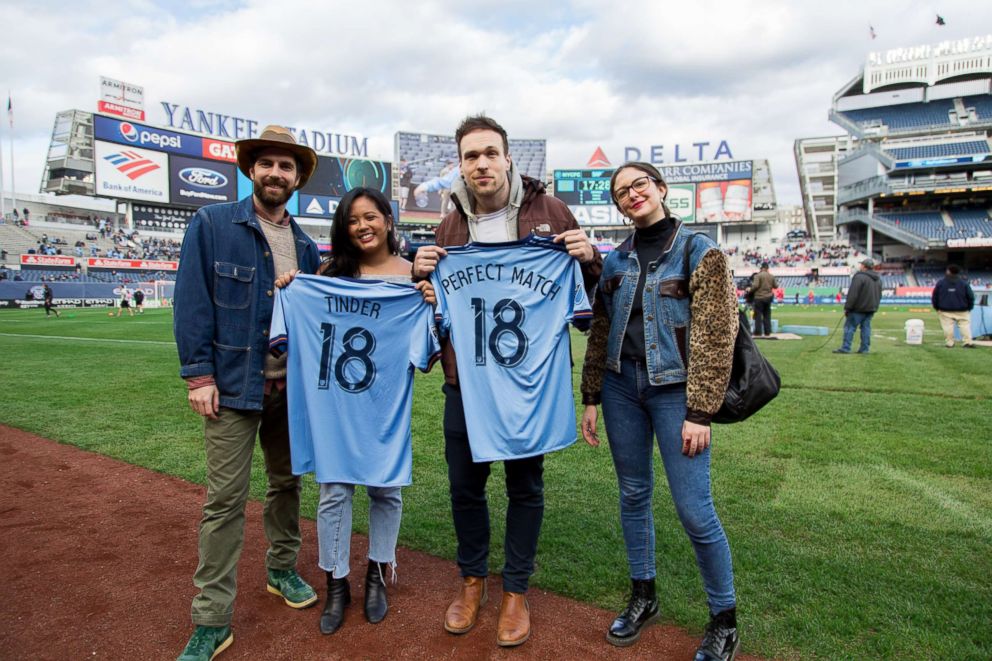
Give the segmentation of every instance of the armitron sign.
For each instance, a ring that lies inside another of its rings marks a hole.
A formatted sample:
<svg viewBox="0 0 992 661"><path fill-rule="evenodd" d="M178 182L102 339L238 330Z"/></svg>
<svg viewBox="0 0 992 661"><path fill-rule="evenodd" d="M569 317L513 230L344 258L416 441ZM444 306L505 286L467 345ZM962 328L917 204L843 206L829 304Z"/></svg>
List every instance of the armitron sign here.
<svg viewBox="0 0 992 661"><path fill-rule="evenodd" d="M101 91L98 103L98 111L116 115L130 119L141 120L145 119L143 88L126 82L101 76Z"/></svg>

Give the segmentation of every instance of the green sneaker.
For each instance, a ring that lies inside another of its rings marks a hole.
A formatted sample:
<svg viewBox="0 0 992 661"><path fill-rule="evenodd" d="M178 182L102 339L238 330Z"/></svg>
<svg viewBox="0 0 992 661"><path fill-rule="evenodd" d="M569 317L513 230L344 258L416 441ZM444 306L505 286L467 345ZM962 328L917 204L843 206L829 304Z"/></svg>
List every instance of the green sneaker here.
<svg viewBox="0 0 992 661"><path fill-rule="evenodd" d="M233 635L229 626L219 627L213 627L197 625L188 643L177 661L208 661L216 657L233 643Z"/></svg>
<svg viewBox="0 0 992 661"><path fill-rule="evenodd" d="M294 569L282 570L268 569L268 583L267 588L268 592L282 597L288 606L299 609L308 607L316 603L318 597L312 587L305 582Z"/></svg>

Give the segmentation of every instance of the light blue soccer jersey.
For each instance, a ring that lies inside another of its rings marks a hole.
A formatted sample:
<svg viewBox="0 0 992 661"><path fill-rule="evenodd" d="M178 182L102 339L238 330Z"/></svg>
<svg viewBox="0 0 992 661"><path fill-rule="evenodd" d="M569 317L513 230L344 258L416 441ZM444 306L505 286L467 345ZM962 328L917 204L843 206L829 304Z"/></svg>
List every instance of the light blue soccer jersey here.
<svg viewBox="0 0 992 661"><path fill-rule="evenodd" d="M432 309L412 285L324 276L298 275L289 286L277 292L270 334L270 347L275 351L287 350L287 389L292 470L297 475L313 471L319 483L336 482L374 486L405 486L412 482L411 420L413 368L426 370L439 351Z"/></svg>
<svg viewBox="0 0 992 661"><path fill-rule="evenodd" d="M566 448L576 440L576 428L568 323L589 324L591 312L578 262L559 245L548 239L532 236L522 241L493 244L471 243L464 246L446 248L447 256L440 260L431 278L438 299L437 312L441 333L448 333L455 351L468 435L475 462L523 458Z"/></svg>

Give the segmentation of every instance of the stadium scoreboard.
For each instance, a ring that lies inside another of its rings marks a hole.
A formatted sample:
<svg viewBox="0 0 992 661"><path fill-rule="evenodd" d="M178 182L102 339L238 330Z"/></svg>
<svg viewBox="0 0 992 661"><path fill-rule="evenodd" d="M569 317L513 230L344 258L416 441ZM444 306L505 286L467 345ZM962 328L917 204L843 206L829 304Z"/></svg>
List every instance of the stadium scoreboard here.
<svg viewBox="0 0 992 661"><path fill-rule="evenodd" d="M596 170L554 170L554 196L571 206L600 205L613 205L610 193L610 180L614 169L598 169Z"/></svg>

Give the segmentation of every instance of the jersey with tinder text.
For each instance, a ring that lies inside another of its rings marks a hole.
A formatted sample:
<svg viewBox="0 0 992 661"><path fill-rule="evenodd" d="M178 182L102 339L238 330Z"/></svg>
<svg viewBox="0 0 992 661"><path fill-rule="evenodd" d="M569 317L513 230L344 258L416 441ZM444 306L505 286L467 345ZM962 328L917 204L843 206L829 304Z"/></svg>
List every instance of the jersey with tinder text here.
<svg viewBox="0 0 992 661"><path fill-rule="evenodd" d="M577 440L568 323L572 322L581 327L589 324L591 313L579 264L562 246L544 238L532 236L520 241L490 244L476 243L446 248L447 256L440 260L431 278L437 297L437 316L440 332L447 333L455 351L466 425L474 462L524 458L563 449Z"/></svg>
<svg viewBox="0 0 992 661"><path fill-rule="evenodd" d="M414 367L426 371L439 351L432 309L412 285L334 277L298 275L289 286L277 292L270 333L270 347L274 352L287 351L287 391L292 471L297 475L314 471L318 483L337 482L381 487L410 485L412 478L411 419Z"/></svg>

